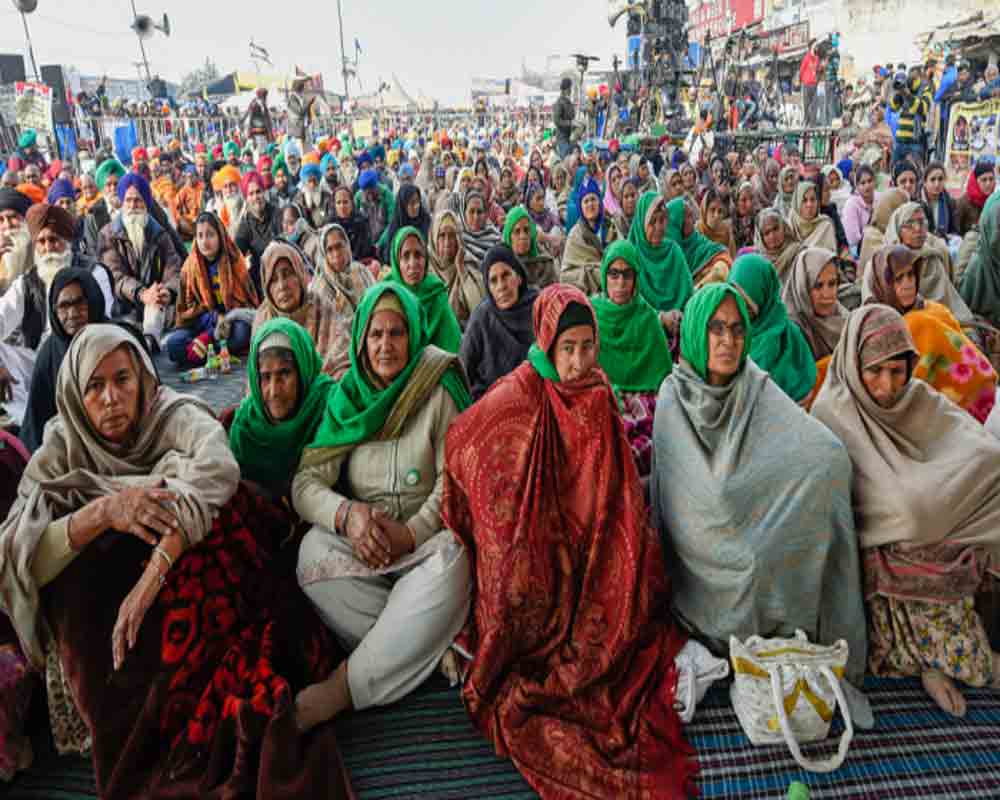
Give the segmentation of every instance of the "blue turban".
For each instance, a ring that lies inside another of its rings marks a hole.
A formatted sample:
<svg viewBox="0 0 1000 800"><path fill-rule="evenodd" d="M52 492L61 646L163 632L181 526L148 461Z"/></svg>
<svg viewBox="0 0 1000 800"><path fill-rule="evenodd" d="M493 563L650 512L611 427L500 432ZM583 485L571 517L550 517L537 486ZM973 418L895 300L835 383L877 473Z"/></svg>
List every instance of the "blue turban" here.
<svg viewBox="0 0 1000 800"><path fill-rule="evenodd" d="M284 146L284 154L286 161L292 156L301 158L302 154L301 146L294 140L289 139Z"/></svg>
<svg viewBox="0 0 1000 800"><path fill-rule="evenodd" d="M374 161L370 153L364 150L356 159L357 166L359 170L363 168L366 164L371 166L374 162Z"/></svg>
<svg viewBox="0 0 1000 800"><path fill-rule="evenodd" d="M360 189L365 190L375 187L378 181L377 174L374 169L369 169L362 171L359 177L359 185Z"/></svg>
<svg viewBox="0 0 1000 800"><path fill-rule="evenodd" d="M853 160L845 158L837 163L837 166L845 180L849 180L853 169Z"/></svg>
<svg viewBox="0 0 1000 800"><path fill-rule="evenodd" d="M384 146L379 144L373 146L368 150L373 160L373 161L380 158L384 161L386 157L386 152Z"/></svg>
<svg viewBox="0 0 1000 800"><path fill-rule="evenodd" d="M416 175L412 166L409 162L402 164L399 170L399 177L404 178L402 177L412 178Z"/></svg>
<svg viewBox="0 0 1000 800"><path fill-rule="evenodd" d="M58 179L52 183L49 189L47 197L47 202L53 205L60 199L68 198L75 201L77 194L72 182L67 179Z"/></svg>
<svg viewBox="0 0 1000 800"><path fill-rule="evenodd" d="M142 197L148 210L153 209L153 200L151 190L148 182L140 175L130 172L120 178L118 185L117 192L119 200L124 203L125 195L129 188L134 186Z"/></svg>
<svg viewBox="0 0 1000 800"><path fill-rule="evenodd" d="M324 177L319 165L311 163L303 166L300 173L300 180L304 182L309 180L311 178L315 178L316 180L321 182Z"/></svg>
<svg viewBox="0 0 1000 800"><path fill-rule="evenodd" d="M335 168L339 168L339 163L336 157L332 153L328 153L322 157L320 164L320 169L324 175L331 167Z"/></svg>

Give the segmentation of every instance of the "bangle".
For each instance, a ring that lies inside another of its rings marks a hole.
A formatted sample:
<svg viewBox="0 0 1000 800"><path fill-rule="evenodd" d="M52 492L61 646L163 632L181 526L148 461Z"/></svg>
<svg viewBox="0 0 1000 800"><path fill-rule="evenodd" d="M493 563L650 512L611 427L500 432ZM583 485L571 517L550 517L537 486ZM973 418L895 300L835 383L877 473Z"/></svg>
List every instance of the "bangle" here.
<svg viewBox="0 0 1000 800"><path fill-rule="evenodd" d="M160 556L167 564L167 571L173 568L173 560L161 547L157 546L153 551L153 554Z"/></svg>
<svg viewBox="0 0 1000 800"><path fill-rule="evenodd" d="M341 530L338 532L342 535L346 535L346 531L349 518L353 502L352 500L347 500L345 506L346 508L341 525Z"/></svg>
<svg viewBox="0 0 1000 800"><path fill-rule="evenodd" d="M75 553L79 552L77 547L74 544L71 537L71 526L76 512L70 514L67 520L65 533L66 537L66 543L69 551Z"/></svg>

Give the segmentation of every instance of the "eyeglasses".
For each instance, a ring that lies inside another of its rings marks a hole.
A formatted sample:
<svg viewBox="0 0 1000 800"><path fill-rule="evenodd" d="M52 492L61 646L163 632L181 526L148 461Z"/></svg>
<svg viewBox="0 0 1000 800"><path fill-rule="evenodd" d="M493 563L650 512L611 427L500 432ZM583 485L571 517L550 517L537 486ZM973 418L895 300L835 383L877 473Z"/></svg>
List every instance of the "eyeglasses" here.
<svg viewBox="0 0 1000 800"><path fill-rule="evenodd" d="M910 228L918 230L926 230L928 227L928 221L925 219L912 219L902 224L901 227Z"/></svg>
<svg viewBox="0 0 1000 800"><path fill-rule="evenodd" d="M708 330L710 334L719 338L724 337L727 331L731 334L734 340L744 339L746 335L746 329L743 323L739 322L728 324L720 320L711 320L708 324Z"/></svg>
<svg viewBox="0 0 1000 800"><path fill-rule="evenodd" d="M625 279L630 280L634 278L634 271L630 269L626 269L622 270L614 268L609 268L607 272L607 277L609 280L614 279Z"/></svg>

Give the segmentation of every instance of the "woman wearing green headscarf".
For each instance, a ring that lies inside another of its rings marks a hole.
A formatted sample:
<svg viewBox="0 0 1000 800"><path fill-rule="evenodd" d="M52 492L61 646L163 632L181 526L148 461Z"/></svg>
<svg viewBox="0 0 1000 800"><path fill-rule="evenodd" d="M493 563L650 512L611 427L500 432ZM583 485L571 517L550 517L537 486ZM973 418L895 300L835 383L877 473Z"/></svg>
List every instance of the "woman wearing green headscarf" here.
<svg viewBox="0 0 1000 800"><path fill-rule="evenodd" d="M667 213L664 198L656 192L646 192L638 201L629 234L628 240L634 247L639 260L637 267L640 293L645 301L657 311L662 312L661 317L676 338L680 317L679 313L693 293L693 284L686 260L678 244L666 236Z"/></svg>
<svg viewBox="0 0 1000 800"><path fill-rule="evenodd" d="M1000 327L1000 194L993 194L987 201L981 213L979 223L980 235L977 249L964 274L960 286L960 294L972 312L983 317L995 326Z"/></svg>
<svg viewBox="0 0 1000 800"><path fill-rule="evenodd" d="M458 357L429 343L419 302L411 292L394 283L382 282L368 289L361 300L352 327L351 368L331 392L316 436L303 453L292 487L292 503L301 517L313 525L299 548L298 581L326 623L353 653L326 680L304 689L295 700L298 727L302 732L344 711L394 702L421 684L441 660L464 623L470 604L470 574L465 548L442 525L440 512L446 432L450 423L471 402Z"/></svg>
<svg viewBox="0 0 1000 800"><path fill-rule="evenodd" d="M789 319L787 310L781 298L782 287L774 266L765 258L757 254L748 254L737 259L729 276L729 283L736 288L749 309L752 320L753 340L748 354L762 370L768 372L777 385L797 403L802 403L807 399L816 382L816 366L811 349L801 329Z"/></svg>
<svg viewBox="0 0 1000 800"><path fill-rule="evenodd" d="M427 247L423 237L416 228L408 226L399 230L393 240L391 250L391 271L385 280L389 283L404 287L416 296L424 314L428 343L452 353L457 353L461 343L462 331L454 312L450 306L447 287L443 281L428 270L428 260Z"/></svg>
<svg viewBox="0 0 1000 800"><path fill-rule="evenodd" d="M537 226L525 206L518 205L512 208L507 215L502 235L503 242L511 248L525 270L530 288L541 289L558 281L557 271L555 261L545 249L539 248Z"/></svg>
<svg viewBox="0 0 1000 800"><path fill-rule="evenodd" d="M230 444L241 470L242 478L258 484L276 496L287 490L303 449L311 440L321 420L329 392L334 385L333 380L322 372L323 363L308 332L299 324L289 319L275 318L258 328L252 340L247 369L250 393L237 408L230 431Z"/></svg>
<svg viewBox="0 0 1000 800"><path fill-rule="evenodd" d="M726 247L713 241L696 230L696 217L694 209L683 197L673 199L666 205L668 216L667 237L678 244L687 262L695 290L711 283L725 282L733 262Z"/></svg>
<svg viewBox="0 0 1000 800"><path fill-rule="evenodd" d="M826 427L800 410L753 360L758 332L742 293L733 285L713 284L697 291L686 306L681 335L681 359L660 389L655 415L650 496L653 521L673 558L670 565L673 614L691 634L718 655L727 656L730 636L790 636L801 627L813 642L832 644L843 637L850 646L846 677L860 686L866 665L866 625L851 493L851 463L845 447ZM871 714L861 695L847 689L856 722Z"/></svg>
<svg viewBox="0 0 1000 800"><path fill-rule="evenodd" d="M628 241L617 241L610 246L604 256L601 268L602 292L591 299L597 323L600 345L598 360L618 396L626 433L641 477L648 476L651 466L653 421L657 395L661 384L673 367L668 341L656 311L646 302L640 291L640 256L636 247Z"/></svg>

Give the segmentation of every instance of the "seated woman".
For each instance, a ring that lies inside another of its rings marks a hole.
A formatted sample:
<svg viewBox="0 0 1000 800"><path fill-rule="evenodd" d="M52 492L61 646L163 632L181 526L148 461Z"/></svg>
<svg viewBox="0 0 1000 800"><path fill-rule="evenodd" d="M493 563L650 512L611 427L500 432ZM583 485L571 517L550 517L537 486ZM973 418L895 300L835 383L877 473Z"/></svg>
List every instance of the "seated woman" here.
<svg viewBox="0 0 1000 800"><path fill-rule="evenodd" d="M694 207L683 198L677 198L666 204L668 216L667 237L678 244L686 259L695 289L710 283L725 281L733 262L727 248L711 240L696 230L696 212Z"/></svg>
<svg viewBox="0 0 1000 800"><path fill-rule="evenodd" d="M463 689L465 707L479 729L544 798L637 796L646 787L657 796L680 797L693 788L694 755L683 739L670 679L674 658L685 640L665 612L669 575L660 545L650 528L640 480L621 424L612 388L597 365L598 345L594 315L585 296L574 287L558 284L543 289L534 306L535 343L527 360L452 424L447 436L443 520L464 542L473 560L476 588L474 613L460 643L471 658Z"/></svg>
<svg viewBox="0 0 1000 800"><path fill-rule="evenodd" d="M768 260L757 254L748 254L737 259L729 276L729 280L746 304L752 321L750 341L747 346L748 354L759 368L767 372L775 383L794 401L801 404L807 400L816 382L817 370L812 351L801 329L790 321L785 305L781 297L782 288L775 269Z"/></svg>
<svg viewBox="0 0 1000 800"><path fill-rule="evenodd" d="M242 355L249 349L253 313L260 303L255 286L251 280L245 259L215 214L203 212L195 220L195 238L191 251L182 267L176 309L176 328L167 339L166 348L172 362L179 367L204 365L209 345L219 352L224 338L231 353Z"/></svg>
<svg viewBox="0 0 1000 800"><path fill-rule="evenodd" d="M874 209L869 222L864 228L860 249L860 257L858 263L859 274L863 274L865 268L875 253L886 243L885 238L887 228L891 217L896 210L908 202L907 194L901 189L892 188L877 196L874 205Z"/></svg>
<svg viewBox="0 0 1000 800"><path fill-rule="evenodd" d="M366 292L359 307L351 353L352 367L331 393L320 427L304 454L292 486L293 505L303 519L313 524L299 548L298 582L323 619L351 653L326 679L303 690L296 698L296 719L302 732L344 711L394 702L418 687L437 665L464 624L470 606L470 578L467 551L442 524L441 509L446 430L470 400L457 357L428 343L418 299L403 287L381 282Z"/></svg>
<svg viewBox="0 0 1000 800"><path fill-rule="evenodd" d="M361 296L376 281L369 269L364 265L354 260L349 237L345 229L338 224L332 222L319 230L318 237L323 255L308 290L309 294L320 298L325 305L333 323L333 329L328 347L331 352L338 354L338 359L330 375L336 380L350 367L349 350L353 318Z"/></svg>
<svg viewBox="0 0 1000 800"><path fill-rule="evenodd" d="M472 313L486 295L479 268L479 263L467 255L462 238L462 230L458 215L448 208L434 214L427 245L428 271L443 281L447 291L448 303L460 326L464 330Z"/></svg>
<svg viewBox="0 0 1000 800"><path fill-rule="evenodd" d="M308 331L317 349L324 361L323 371L332 377L343 372L344 344L339 338L337 316L334 310L322 295L309 291L310 280L302 254L296 247L280 240L275 240L265 249L262 267L262 280L265 296L255 315L253 327L254 334L266 322L275 318L288 318L298 323Z"/></svg>
<svg viewBox="0 0 1000 800"><path fill-rule="evenodd" d="M838 253L838 246L835 227L830 217L820 213L820 194L816 184L809 181L803 181L798 184L787 218L792 236L802 247L819 247Z"/></svg>
<svg viewBox="0 0 1000 800"><path fill-rule="evenodd" d="M558 281L556 262L548 252L539 247L537 226L528 211L522 206L514 206L507 215L502 238L503 243L512 250L521 263L527 278L528 286L534 289L540 289Z"/></svg>
<svg viewBox="0 0 1000 800"><path fill-rule="evenodd" d="M765 208L758 215L753 249L772 263L781 281L786 282L796 258L803 247L794 237L781 214L772 208Z"/></svg>
<svg viewBox="0 0 1000 800"><path fill-rule="evenodd" d="M991 685L1000 689L1000 656L992 651L981 620L972 606L986 573L1000 574L1000 497L995 490L1000 476L1000 443L965 413L923 381L910 379L918 356L905 322L893 308L869 304L852 312L812 411L846 446L854 467L851 485L863 558L864 596L868 606L869 667L876 676L920 676L927 692L944 711L962 717L967 706L954 680L974 686Z"/></svg>
<svg viewBox="0 0 1000 800"><path fill-rule="evenodd" d="M966 233L978 224L985 204L996 188L996 164L992 158L980 158L976 162L968 177L965 191L956 203L957 221L959 235L964 237Z"/></svg>
<svg viewBox="0 0 1000 800"><path fill-rule="evenodd" d="M733 232L735 252L734 257L743 249L753 247L756 233L756 223L758 211L753 183L748 180L743 180L737 189L731 222Z"/></svg>
<svg viewBox="0 0 1000 800"><path fill-rule="evenodd" d="M390 262L389 251L392 242L399 230L405 227L415 227L425 239L429 235L431 218L424 206L420 188L413 184L404 184L399 190L396 197L392 216L377 245L380 261L385 264Z"/></svg>
<svg viewBox="0 0 1000 800"><path fill-rule="evenodd" d="M53 734L59 752L90 752L101 796L155 796L166 790L184 796L204 796L207 784L224 796L244 793L248 784L265 793L311 795L313 785L328 785L330 759L339 758L331 731L322 743L304 743L295 736L288 675L313 681L333 664L334 642L296 589L291 571L280 568L277 545L288 535L289 517L239 486L239 470L221 426L202 402L160 386L152 360L134 336L116 325L93 324L75 335L58 376L58 411L20 482L17 499L0 528L0 609L11 619L31 668L45 672ZM347 792L345 775L338 769L333 781Z"/></svg>
<svg viewBox="0 0 1000 800"><path fill-rule="evenodd" d="M796 191L799 181L799 174L795 166L787 165L780 169L779 175L778 188L772 207L787 220L792 209Z"/></svg>
<svg viewBox="0 0 1000 800"><path fill-rule="evenodd" d="M463 224L462 237L464 249L468 257L478 264L489 249L500 241L500 232L486 217L486 200L484 195L477 190L471 189L465 194L461 212Z"/></svg>
<svg viewBox="0 0 1000 800"><path fill-rule="evenodd" d="M681 359L660 390L654 424L654 463L650 488L653 521L676 562L671 570L674 616L715 654L727 655L730 636L790 636L802 628L812 641L830 645L842 638L850 645L846 676L857 687L863 681L866 652L864 607L861 594L859 560L850 495L851 468L846 450L828 430L800 410L748 355L755 334L751 329L751 316L739 290L727 284L701 288L688 304L682 326Z"/></svg>
<svg viewBox="0 0 1000 800"><path fill-rule="evenodd" d="M960 292L971 311L980 316L996 327L1000 328L1000 194L995 199L987 203L980 218L979 225L979 241L974 255L961 279Z"/></svg>
<svg viewBox="0 0 1000 800"><path fill-rule="evenodd" d="M536 227L536 232L539 246L556 260L560 259L565 242L565 235L558 218L556 212L546 206L546 190L541 184L533 182L527 186L524 198L524 205ZM505 220L505 231L507 224L509 220Z"/></svg>
<svg viewBox="0 0 1000 800"><path fill-rule="evenodd" d="M731 220L726 218L726 208L722 196L717 188L709 187L702 196L700 208L700 218L696 225L697 232L712 241L725 247L731 258L735 258L736 250Z"/></svg>
<svg viewBox="0 0 1000 800"><path fill-rule="evenodd" d="M864 273L862 292L864 302L889 306L902 315L919 356L911 375L931 385L981 422L985 422L995 402L997 374L989 361L963 332L960 324L945 306L922 297L919 258L914 251L900 245L887 245L877 252Z"/></svg>
<svg viewBox="0 0 1000 800"><path fill-rule="evenodd" d="M638 187L639 179L631 177L624 180L621 187L621 199L619 211L610 217L610 224L608 228L608 243L618 240L628 238L639 197Z"/></svg>
<svg viewBox="0 0 1000 800"><path fill-rule="evenodd" d="M591 298L597 324L600 344L599 363L610 381L618 398L625 429L641 478L648 477L651 466L653 419L659 387L673 366L669 344L657 312L643 299L639 283L641 259L636 247L627 241L619 241L608 247L602 263L602 293ZM646 193L662 202L662 196L652 193Z"/></svg>
<svg viewBox="0 0 1000 800"><path fill-rule="evenodd" d="M294 202L282 207L279 212L280 226L280 233L283 239L297 247L304 254L307 273L311 276L318 264L322 263L322 250L317 233L305 218L300 208Z"/></svg>
<svg viewBox="0 0 1000 800"><path fill-rule="evenodd" d="M247 366L249 393L237 407L229 432L229 441L243 480L258 485L272 500L287 496L303 449L312 440L321 421L333 380L322 372L322 361L307 331L293 320L277 318L266 323L255 332Z"/></svg>
<svg viewBox="0 0 1000 800"><path fill-rule="evenodd" d="M532 320L532 308L538 293L530 284L525 269L513 250L505 245L497 245L488 252L482 263L482 281L487 287L487 298L474 310L462 340L460 357L470 383L472 402L478 401L495 382L512 371L524 360L533 341Z"/></svg>
<svg viewBox="0 0 1000 800"><path fill-rule="evenodd" d="M913 202L907 202L898 208L892 215L886 228L884 245L900 244L911 250L916 258L915 263L920 269L920 288L924 298L936 301L945 306L962 325L972 325L974 316L965 303L951 279L950 257L946 248L936 238L932 239L928 236L928 220L921 204Z"/></svg>
<svg viewBox="0 0 1000 800"><path fill-rule="evenodd" d="M89 324L105 322L106 303L99 285L89 269L67 268L56 273L48 292L49 314L49 333L40 346L35 359L25 413L19 433L20 440L31 454L41 446L45 424L57 414L56 399L57 378L60 367L74 335Z"/></svg>
<svg viewBox="0 0 1000 800"><path fill-rule="evenodd" d="M593 178L586 177L577 189L577 219L568 236L561 266L560 282L575 286L589 296L600 290L600 266L607 237L607 226L599 186Z"/></svg>
<svg viewBox="0 0 1000 800"><path fill-rule="evenodd" d="M384 281L408 289L417 299L425 316L425 328L429 344L452 353L457 353L461 344L462 330L450 305L447 288L442 281L428 270L427 247L420 233L415 228L405 227L396 233L391 248L391 271Z"/></svg>
<svg viewBox="0 0 1000 800"><path fill-rule="evenodd" d="M328 221L341 226L347 234L350 242L353 258L366 265L372 261L377 261L377 255L371 237L368 219L355 208L353 193L350 185L342 185L337 187L334 191L333 213Z"/></svg>

